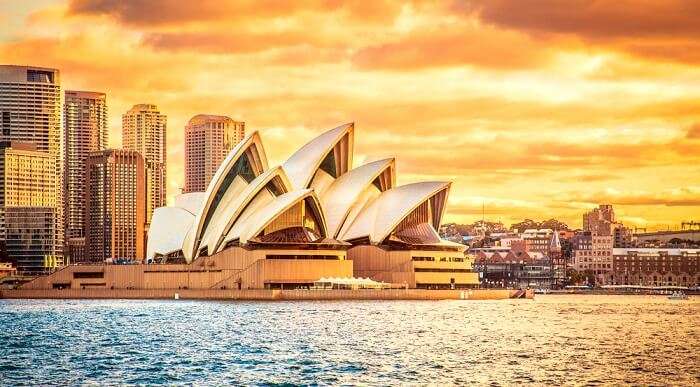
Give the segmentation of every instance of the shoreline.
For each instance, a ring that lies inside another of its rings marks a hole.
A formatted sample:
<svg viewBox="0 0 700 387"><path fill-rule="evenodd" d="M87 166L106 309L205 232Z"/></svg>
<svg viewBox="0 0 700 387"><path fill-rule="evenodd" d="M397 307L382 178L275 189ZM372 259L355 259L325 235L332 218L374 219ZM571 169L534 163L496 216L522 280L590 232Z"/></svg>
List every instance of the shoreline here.
<svg viewBox="0 0 700 387"><path fill-rule="evenodd" d="M302 300L306 301L319 300L498 300L522 298L527 299L534 299L534 290L488 289L441 290L413 289L355 290L272 290L268 289L254 290L208 289L13 289L0 290L0 299L167 299L200 300L283 301Z"/></svg>

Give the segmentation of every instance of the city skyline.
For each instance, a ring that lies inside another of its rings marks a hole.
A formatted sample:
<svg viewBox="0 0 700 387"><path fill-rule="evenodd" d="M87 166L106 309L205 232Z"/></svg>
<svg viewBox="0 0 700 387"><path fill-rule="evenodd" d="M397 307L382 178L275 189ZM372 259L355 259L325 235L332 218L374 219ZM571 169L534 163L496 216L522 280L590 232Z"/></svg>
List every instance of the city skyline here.
<svg viewBox="0 0 700 387"><path fill-rule="evenodd" d="M531 6L529 22L518 19L499 2L481 6L453 4L449 6L378 4L371 14L362 6L338 6L321 13L297 4L282 10L258 8L241 17L234 33L226 26L240 9L224 6L215 12L210 2L193 11L183 6L165 13L137 12L131 5L107 10L90 1L68 3L47 1L28 4L2 4L0 8L12 27L0 32L0 63L59 68L62 90L88 90L106 92L110 107L108 148L120 148L121 115L136 103L155 104L168 118L168 192L170 200L184 185L184 126L195 114L220 114L245 122L271 145L270 164L279 164L306 138L340 122L356 121L360 132L355 165L382 157L384 147L393 149L401 184L424 180L455 180L445 220L465 223L480 219L484 202L486 218L511 223L527 218L544 219L554 217L579 228L581 213L603 202L615 205L620 222L660 230L700 216L699 170L700 114L695 107L700 94L700 72L694 52L698 12L683 12L680 3L653 4L625 13L625 3L559 15L562 24L536 24L557 9ZM599 35L585 25L614 16L624 20ZM649 38L636 45L632 38L640 35ZM182 25L182 32L173 33L172 25Z"/></svg>

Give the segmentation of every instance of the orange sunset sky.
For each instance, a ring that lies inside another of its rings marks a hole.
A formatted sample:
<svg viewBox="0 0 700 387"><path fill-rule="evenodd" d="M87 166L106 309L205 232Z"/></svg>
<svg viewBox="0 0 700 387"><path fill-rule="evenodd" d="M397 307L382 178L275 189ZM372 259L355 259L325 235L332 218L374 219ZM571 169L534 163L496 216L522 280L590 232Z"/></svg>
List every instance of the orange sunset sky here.
<svg viewBox="0 0 700 387"><path fill-rule="evenodd" d="M246 122L248 130L260 130L272 166L281 162L298 147L322 131L353 120L356 124L355 164L395 155L400 183L441 179L454 180L446 221L469 222L480 219L483 201L487 218L509 224L527 217L539 220L554 217L581 228L581 213L599 203L613 203L622 222L659 229L678 226L680 221L700 218L700 1L595 0L475 1L232 1L120 0L26 1L0 0L0 63L60 68L63 89L106 91L109 105L110 145L117 148L121 142L121 114L137 103L155 103L168 117L168 189L171 199L183 184L183 131L187 120L197 113L223 114Z"/></svg>

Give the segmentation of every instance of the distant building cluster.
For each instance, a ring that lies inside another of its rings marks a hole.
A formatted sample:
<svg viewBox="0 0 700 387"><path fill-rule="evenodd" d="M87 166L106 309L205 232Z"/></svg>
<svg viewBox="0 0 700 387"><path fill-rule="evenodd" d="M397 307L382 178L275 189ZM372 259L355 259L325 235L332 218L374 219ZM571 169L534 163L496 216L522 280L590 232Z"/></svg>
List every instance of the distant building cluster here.
<svg viewBox="0 0 700 387"><path fill-rule="evenodd" d="M26 66L0 65L0 262L11 263L18 274L33 275L49 272L70 262L139 261L144 258L146 237L151 217L155 209L166 205L167 183L167 117L153 104L136 104L122 116L122 149L108 149L108 107L106 94L101 92L61 90L60 73L57 69ZM215 170L226 155L245 136L245 124L223 116L196 115L185 128L187 162L185 171L189 184L184 189L205 190Z"/></svg>
<svg viewBox="0 0 700 387"><path fill-rule="evenodd" d="M536 224L530 220L513 226L513 230L505 230L502 224L480 221L472 225L447 224L441 227L440 232L447 239L469 245L469 252L475 256L475 267L479 274L483 287L516 287L559 288L569 285L603 286L612 285L671 287L675 286L692 287L700 284L700 229L646 233L635 233L633 229L616 220L613 207L606 203L582 215L583 229L571 230L564 224L551 219L541 224L559 225L562 229L541 228L517 229L523 225Z"/></svg>

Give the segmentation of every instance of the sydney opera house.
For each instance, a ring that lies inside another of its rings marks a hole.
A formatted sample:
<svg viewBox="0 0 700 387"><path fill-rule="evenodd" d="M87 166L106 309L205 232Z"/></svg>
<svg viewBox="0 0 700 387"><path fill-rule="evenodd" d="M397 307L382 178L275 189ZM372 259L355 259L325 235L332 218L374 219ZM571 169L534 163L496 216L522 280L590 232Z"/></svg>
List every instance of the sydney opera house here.
<svg viewBox="0 0 700 387"><path fill-rule="evenodd" d="M97 270L78 266L53 280L53 287L62 283L67 287L153 288L290 289L305 287L324 277L368 277L376 281L412 288L460 288L478 285L478 279L472 268L472 259L464 254L465 246L441 239L436 231L443 216L450 187L450 182L423 182L396 186L395 159L387 158L353 168L354 124L350 123L327 131L300 148L280 166L270 167L258 132L251 133L230 152L212 179L206 191L179 195L172 206L155 209L149 230L145 265L104 265L99 273L90 274L85 270Z"/></svg>

